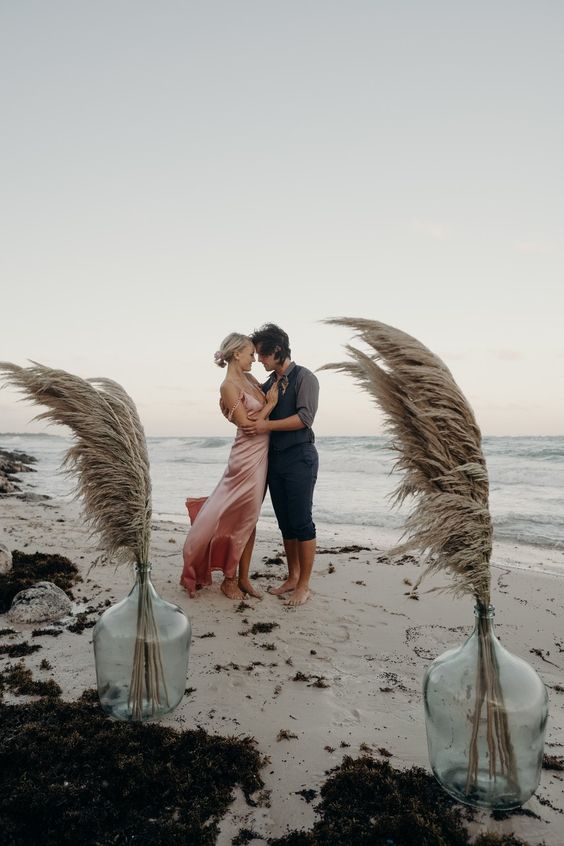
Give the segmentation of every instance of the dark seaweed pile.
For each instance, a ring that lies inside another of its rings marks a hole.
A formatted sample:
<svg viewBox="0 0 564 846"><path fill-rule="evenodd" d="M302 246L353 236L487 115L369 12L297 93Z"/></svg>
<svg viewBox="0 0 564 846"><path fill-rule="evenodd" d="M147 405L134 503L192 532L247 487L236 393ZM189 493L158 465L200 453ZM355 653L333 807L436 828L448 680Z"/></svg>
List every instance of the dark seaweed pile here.
<svg viewBox="0 0 564 846"><path fill-rule="evenodd" d="M264 786L259 771L264 762L251 738L214 737L200 730L178 732L159 725L114 722L101 713L93 691L74 704L50 698L22 706L0 705L0 826L2 846L85 846L138 843L147 846L172 846L177 845L210 846L216 842L219 821L233 799L233 788L238 784L250 802L252 793Z"/></svg>
<svg viewBox="0 0 564 846"><path fill-rule="evenodd" d="M284 837L270 840L271 846L371 846L478 846L527 846L524 842L511 835L482 834L475 841L471 839L464 823L468 810L450 798L426 771L417 767L402 771L392 768L388 761L379 761L366 756L356 759L345 757L341 765L333 771L321 789L321 801L316 809L320 817L310 832L295 831Z"/></svg>

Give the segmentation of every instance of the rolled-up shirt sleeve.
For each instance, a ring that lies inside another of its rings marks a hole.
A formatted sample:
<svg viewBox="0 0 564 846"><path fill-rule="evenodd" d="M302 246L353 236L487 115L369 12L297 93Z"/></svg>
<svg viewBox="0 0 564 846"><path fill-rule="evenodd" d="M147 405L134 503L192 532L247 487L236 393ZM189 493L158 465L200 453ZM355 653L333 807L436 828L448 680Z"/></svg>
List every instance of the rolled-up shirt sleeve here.
<svg viewBox="0 0 564 846"><path fill-rule="evenodd" d="M318 408L319 394L319 383L317 377L310 371L306 368L302 367L297 377L296 392L296 412L306 427L311 428Z"/></svg>

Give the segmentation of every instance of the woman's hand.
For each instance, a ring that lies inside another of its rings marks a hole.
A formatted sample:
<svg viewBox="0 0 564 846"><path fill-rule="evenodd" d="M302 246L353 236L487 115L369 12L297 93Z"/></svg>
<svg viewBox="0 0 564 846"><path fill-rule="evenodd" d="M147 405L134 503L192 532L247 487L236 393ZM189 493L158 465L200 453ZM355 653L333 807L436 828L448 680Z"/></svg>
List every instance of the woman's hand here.
<svg viewBox="0 0 564 846"><path fill-rule="evenodd" d="M278 383L276 380L266 394L266 403L273 408L275 407L278 401L279 394L278 391Z"/></svg>

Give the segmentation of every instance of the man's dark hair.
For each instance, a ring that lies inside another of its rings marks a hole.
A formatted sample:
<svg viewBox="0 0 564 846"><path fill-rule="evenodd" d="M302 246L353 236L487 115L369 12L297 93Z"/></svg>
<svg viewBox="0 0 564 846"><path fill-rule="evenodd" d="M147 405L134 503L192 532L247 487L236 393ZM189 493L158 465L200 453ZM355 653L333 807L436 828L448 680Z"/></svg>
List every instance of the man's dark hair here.
<svg viewBox="0 0 564 846"><path fill-rule="evenodd" d="M265 355L275 354L275 361L282 362L287 358L291 358L291 350L289 344L289 338L286 332L276 325L272 323L267 323L262 326L251 334L250 337L256 347L260 348L260 352Z"/></svg>

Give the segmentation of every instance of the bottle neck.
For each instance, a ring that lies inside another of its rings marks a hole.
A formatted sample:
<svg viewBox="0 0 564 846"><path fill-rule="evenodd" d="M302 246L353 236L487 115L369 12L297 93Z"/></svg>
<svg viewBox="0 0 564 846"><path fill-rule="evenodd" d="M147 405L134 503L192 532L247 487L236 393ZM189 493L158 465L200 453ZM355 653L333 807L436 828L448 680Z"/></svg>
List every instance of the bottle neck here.
<svg viewBox="0 0 564 846"><path fill-rule="evenodd" d="M474 608L474 615L477 620L488 620L493 621L495 614L495 607L489 604L485 605L478 602Z"/></svg>
<svg viewBox="0 0 564 846"><path fill-rule="evenodd" d="M481 639L485 639L493 641L497 641L495 633L494 625L495 607L491 605L484 605L477 603L474 609L475 621L475 625L472 637L478 636Z"/></svg>
<svg viewBox="0 0 564 846"><path fill-rule="evenodd" d="M134 566L134 573L137 581L150 581L152 566L150 563L143 564L135 563Z"/></svg>

